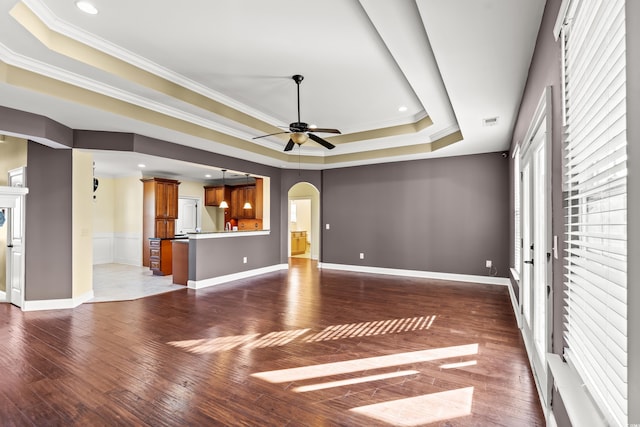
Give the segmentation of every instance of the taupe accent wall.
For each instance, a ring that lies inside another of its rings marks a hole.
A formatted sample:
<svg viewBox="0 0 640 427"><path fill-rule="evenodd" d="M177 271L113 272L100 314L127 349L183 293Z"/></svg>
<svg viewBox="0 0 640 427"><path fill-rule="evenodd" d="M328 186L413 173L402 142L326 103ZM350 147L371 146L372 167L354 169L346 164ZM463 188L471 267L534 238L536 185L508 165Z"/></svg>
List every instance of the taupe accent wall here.
<svg viewBox="0 0 640 427"><path fill-rule="evenodd" d="M25 267L25 301L72 298L72 149L53 149L29 140L27 151L27 183L30 193L26 196Z"/></svg>
<svg viewBox="0 0 640 427"><path fill-rule="evenodd" d="M486 154L361 166L323 171L321 200L322 222L322 238L321 261L328 263L472 275L490 275L484 261L491 260L497 269L497 277L507 277L509 254L509 161L500 153ZM364 253L364 259L359 258L359 253Z"/></svg>
<svg viewBox="0 0 640 427"><path fill-rule="evenodd" d="M0 131L4 131L8 133L21 135L26 139L31 139L36 140L45 144L50 144L59 148L64 147L71 148L73 145L73 131L65 126L46 117L35 114L0 106Z"/></svg>

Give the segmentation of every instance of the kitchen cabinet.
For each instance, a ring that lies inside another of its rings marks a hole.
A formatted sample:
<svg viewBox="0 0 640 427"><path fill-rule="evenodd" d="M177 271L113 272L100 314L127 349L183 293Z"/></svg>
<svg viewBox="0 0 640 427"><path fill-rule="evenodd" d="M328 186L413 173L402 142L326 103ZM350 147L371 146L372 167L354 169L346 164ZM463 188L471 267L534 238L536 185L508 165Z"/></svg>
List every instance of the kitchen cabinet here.
<svg viewBox="0 0 640 427"><path fill-rule="evenodd" d="M291 234L291 255L295 255L304 254L307 248L307 231L292 231Z"/></svg>
<svg viewBox="0 0 640 427"><path fill-rule="evenodd" d="M188 254L189 244L188 240L184 239L182 240L172 240L172 254L173 258L172 263L173 284L188 285Z"/></svg>
<svg viewBox="0 0 640 427"><path fill-rule="evenodd" d="M150 238L170 239L174 237L175 231L175 221L178 215L178 191L179 181L160 178L148 178L142 180L143 186L143 265L150 268ZM171 250L167 252L171 257Z"/></svg>
<svg viewBox="0 0 640 427"><path fill-rule="evenodd" d="M262 230L263 226L263 222L262 219L239 219L238 222L238 230L241 231L251 231Z"/></svg>
<svg viewBox="0 0 640 427"><path fill-rule="evenodd" d="M256 187L252 185L250 186L238 186L233 188L231 193L230 214L231 218L238 219L251 219L255 218L256 196ZM247 201L251 204L252 208L250 209L243 209L244 205Z"/></svg>
<svg viewBox="0 0 640 427"><path fill-rule="evenodd" d="M163 276L172 274L172 247L171 240L169 239L149 238L149 266L154 275L159 275Z"/></svg>
<svg viewBox="0 0 640 427"><path fill-rule="evenodd" d="M228 186L204 186L205 194L205 206L218 206L224 199L230 204L231 196L231 188Z"/></svg>

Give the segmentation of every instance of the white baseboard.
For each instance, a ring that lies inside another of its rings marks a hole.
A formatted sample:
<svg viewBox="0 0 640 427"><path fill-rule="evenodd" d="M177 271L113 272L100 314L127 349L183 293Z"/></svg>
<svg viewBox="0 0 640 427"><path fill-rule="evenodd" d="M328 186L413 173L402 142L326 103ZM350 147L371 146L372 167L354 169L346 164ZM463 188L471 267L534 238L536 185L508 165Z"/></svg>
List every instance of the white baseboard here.
<svg viewBox="0 0 640 427"><path fill-rule="evenodd" d="M457 274L434 272L415 270L409 270L364 266L324 263L319 263L318 267L324 269L329 269L347 271L389 275L409 277L436 279L454 281L499 285L504 286L509 286L510 282L508 278Z"/></svg>
<svg viewBox="0 0 640 427"><path fill-rule="evenodd" d="M0 301L6 301L7 299L7 295L5 291L0 291Z"/></svg>
<svg viewBox="0 0 640 427"><path fill-rule="evenodd" d="M58 310L59 309L72 309L90 300L94 297L94 292L92 290L78 297L65 299L42 300L30 301L24 301L22 308L22 311Z"/></svg>
<svg viewBox="0 0 640 427"><path fill-rule="evenodd" d="M518 302L511 283L510 282L508 286L510 298L512 305L513 310L516 318L518 328L520 329L522 328L521 323L521 315Z"/></svg>
<svg viewBox="0 0 640 427"><path fill-rule="evenodd" d="M187 284L188 288L193 289L200 289L226 283L235 280L242 279L276 271L288 269L288 264L279 264L275 265L246 271L231 274L197 281L189 280Z"/></svg>

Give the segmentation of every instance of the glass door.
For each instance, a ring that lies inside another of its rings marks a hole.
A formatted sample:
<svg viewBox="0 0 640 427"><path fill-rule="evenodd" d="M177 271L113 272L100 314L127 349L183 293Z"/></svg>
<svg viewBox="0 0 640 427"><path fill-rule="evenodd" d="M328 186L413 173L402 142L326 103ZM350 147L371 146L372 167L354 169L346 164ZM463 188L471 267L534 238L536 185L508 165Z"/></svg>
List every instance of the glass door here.
<svg viewBox="0 0 640 427"><path fill-rule="evenodd" d="M546 355L550 350L550 324L549 318L551 311L551 252L550 197L550 183L546 125L544 117L538 124L521 159L522 196L521 201L522 223L522 258L520 290L520 301L523 318L522 327L525 342L544 408L548 402L548 377Z"/></svg>

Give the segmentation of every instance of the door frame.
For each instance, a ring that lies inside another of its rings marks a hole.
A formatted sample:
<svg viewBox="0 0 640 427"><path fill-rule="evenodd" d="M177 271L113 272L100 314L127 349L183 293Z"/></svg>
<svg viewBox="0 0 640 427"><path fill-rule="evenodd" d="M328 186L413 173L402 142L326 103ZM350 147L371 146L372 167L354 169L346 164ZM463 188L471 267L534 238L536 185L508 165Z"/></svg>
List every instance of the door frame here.
<svg viewBox="0 0 640 427"><path fill-rule="evenodd" d="M21 235L24 236L24 217L25 197L28 192L28 188L24 187L14 187L0 186L0 208L4 208L7 215L6 227L7 241L7 245L9 246L12 239L11 232L14 214L16 207L21 205L23 209L21 213L22 218L21 225ZM23 307L25 299L24 260L24 256L26 249L23 238L22 248L23 254L21 262L20 293L20 301L13 301L11 295L11 280L12 276L11 271L11 248L7 247L6 265L6 302L9 302L19 307Z"/></svg>
<svg viewBox="0 0 640 427"><path fill-rule="evenodd" d="M520 273L521 282L530 277L529 294L525 299L523 281L519 287L520 291L519 306L522 321L520 326L540 398L545 411L549 411L552 382L546 359L552 345L553 305L553 268L552 207L551 158L552 140L551 87L546 87L540 99L523 142L520 152L520 180L524 179L522 172L529 167L529 182L521 182L520 210L521 214L521 239L530 234L533 249L522 246ZM535 300L535 291L540 291L535 285L540 274L536 275L536 268L540 262L544 262L544 287L541 291L546 292L545 307L544 349L537 351L535 329L536 316L538 315ZM538 196L542 196L544 207L543 218L536 217L536 180L540 178L536 164L536 159L539 149L544 149L543 165L544 171L544 194ZM535 246L536 242L535 235L537 231L535 225L541 220L544 227L543 247ZM524 304L525 300L531 304L531 325L527 324ZM526 201L524 187L528 186L530 199ZM535 138L543 125L543 138ZM529 208L529 212L525 212L525 207ZM531 227L528 231L524 227ZM528 217L530 221L524 221Z"/></svg>

